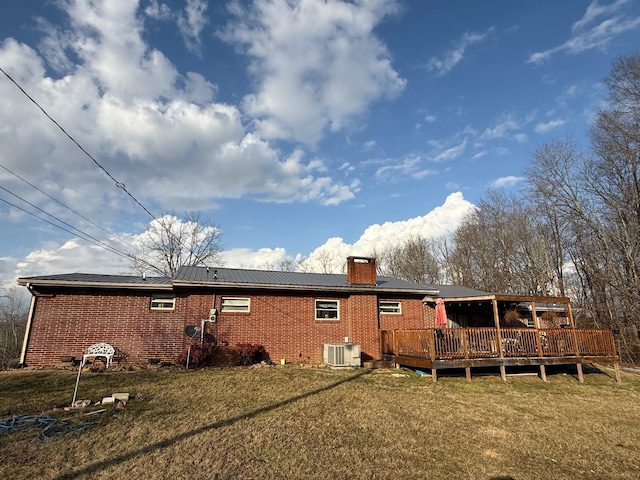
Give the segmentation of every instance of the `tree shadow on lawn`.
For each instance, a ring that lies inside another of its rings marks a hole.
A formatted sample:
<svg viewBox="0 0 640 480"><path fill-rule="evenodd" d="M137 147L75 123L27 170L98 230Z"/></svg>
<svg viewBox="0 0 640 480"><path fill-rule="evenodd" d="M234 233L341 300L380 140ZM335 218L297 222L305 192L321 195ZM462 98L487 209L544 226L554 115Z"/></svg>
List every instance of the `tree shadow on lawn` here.
<svg viewBox="0 0 640 480"><path fill-rule="evenodd" d="M212 430L231 425L242 420L249 419L306 398L332 389L345 383L350 382L364 375L368 374L370 370L366 369L342 380L335 382L327 386L304 393L271 405L266 406L237 416L215 422L178 435L149 445L145 447L119 456L111 459L100 461L77 470L63 474L55 478L55 480L68 480L78 478L85 475L95 473L107 468L130 460L136 457L147 454L156 450L163 449L181 441L207 431Z"/></svg>

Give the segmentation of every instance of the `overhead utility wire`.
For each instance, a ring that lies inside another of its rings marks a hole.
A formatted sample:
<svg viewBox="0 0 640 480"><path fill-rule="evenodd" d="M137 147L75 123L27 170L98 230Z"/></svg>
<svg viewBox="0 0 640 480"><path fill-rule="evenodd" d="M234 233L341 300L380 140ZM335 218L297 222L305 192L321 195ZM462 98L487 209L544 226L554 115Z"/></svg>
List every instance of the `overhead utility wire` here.
<svg viewBox="0 0 640 480"><path fill-rule="evenodd" d="M55 198L36 186L9 169L0 163L0 167L12 175L16 177L25 183L38 191L60 205L88 222L109 235L117 238L123 243L135 249L135 247L112 232L104 228L99 225L75 210L64 203Z"/></svg>
<svg viewBox="0 0 640 480"><path fill-rule="evenodd" d="M162 274L162 270L155 265L143 259L122 251L86 233L71 225L55 216L32 204L16 194L1 186L0 189L5 191L36 209L74 230L70 230L37 215L19 206L4 199L0 198L0 201L5 203L17 209L51 225L75 236L77 236L86 241L124 258L141 262Z"/></svg>
<svg viewBox="0 0 640 480"><path fill-rule="evenodd" d="M52 122L87 156L115 183L116 187L121 189L138 205L155 220L157 219L136 197L127 190L124 184L116 179L88 152L54 119L45 111L43 107L26 92L1 66L0 71L35 105L39 108L46 117Z"/></svg>
<svg viewBox="0 0 640 480"><path fill-rule="evenodd" d="M72 229L78 233L71 232L65 229L64 230L75 235L79 235L84 239L92 243L101 245L107 249L122 256L126 256L127 258L131 258L131 256L118 250L114 247L80 230L72 225L49 213L0 185L0 190L2 190L17 198L30 206ZM35 215L34 215L35 217L47 221ZM10 203L5 200L4 199L5 203ZM22 209L21 210L26 212L26 210ZM52 224L52 222L47 222Z"/></svg>
<svg viewBox="0 0 640 480"><path fill-rule="evenodd" d="M78 233L74 232L63 227L55 223L44 218L40 217L33 213L17 205L2 198L0 198L0 202L3 202L19 210L32 216L53 226L57 228L78 237ZM87 241L96 245L101 246L109 251L127 259L131 259L130 256L102 242L99 242L103 245L98 245L95 241L85 238L80 235L83 239Z"/></svg>

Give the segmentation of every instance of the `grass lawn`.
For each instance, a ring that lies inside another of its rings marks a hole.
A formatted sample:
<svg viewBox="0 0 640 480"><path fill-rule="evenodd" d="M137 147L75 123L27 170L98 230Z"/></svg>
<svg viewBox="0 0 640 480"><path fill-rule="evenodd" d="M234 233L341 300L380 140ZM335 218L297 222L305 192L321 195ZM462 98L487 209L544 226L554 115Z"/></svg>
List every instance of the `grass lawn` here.
<svg viewBox="0 0 640 480"><path fill-rule="evenodd" d="M462 378L444 377L434 384L430 379L397 370L335 370L276 366L272 367L186 371L166 369L131 372L82 373L78 398L100 399L116 392L129 392L132 398L124 409L108 408L105 412L72 420L98 422L84 432L59 437L48 443L38 442L38 429L33 427L0 437L0 479L167 479L305 479L309 478L364 479L640 479L640 377L623 372L623 385L597 370L586 374L582 385L572 375L550 375L547 384L535 377L511 377L505 384L496 376L477 378L470 384ZM0 372L0 421L15 415L42 413L62 419L79 413L53 409L71 403L76 372L59 370Z"/></svg>

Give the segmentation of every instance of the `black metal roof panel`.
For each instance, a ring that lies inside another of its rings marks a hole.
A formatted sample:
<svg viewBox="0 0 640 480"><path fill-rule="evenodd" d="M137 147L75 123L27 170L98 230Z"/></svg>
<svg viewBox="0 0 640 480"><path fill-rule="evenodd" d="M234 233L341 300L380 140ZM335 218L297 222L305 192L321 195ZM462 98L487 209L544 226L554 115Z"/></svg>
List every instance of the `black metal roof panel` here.
<svg viewBox="0 0 640 480"><path fill-rule="evenodd" d="M424 292L425 295L437 289L437 287L421 285L389 277L377 277L377 285L354 285L347 282L347 274L327 274L296 272L274 271L204 267L185 267L178 268L174 280L179 283L197 283L217 285L222 284L236 284L260 286L278 286L326 288L368 288L380 290L400 290Z"/></svg>
<svg viewBox="0 0 640 480"><path fill-rule="evenodd" d="M139 285L170 286L173 280L169 277L148 277L120 275L88 274L84 273L72 273L70 274L62 274L39 276L25 277L17 279L20 285L34 284L73 284L84 285L95 284L130 285Z"/></svg>

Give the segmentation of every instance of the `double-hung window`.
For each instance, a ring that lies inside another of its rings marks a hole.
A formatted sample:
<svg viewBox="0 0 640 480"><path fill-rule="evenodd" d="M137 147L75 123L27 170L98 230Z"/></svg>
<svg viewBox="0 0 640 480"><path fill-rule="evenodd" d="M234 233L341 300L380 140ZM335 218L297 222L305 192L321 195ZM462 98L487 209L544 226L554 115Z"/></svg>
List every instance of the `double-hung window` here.
<svg viewBox="0 0 640 480"><path fill-rule="evenodd" d="M339 320L339 300L315 300L315 320Z"/></svg>

